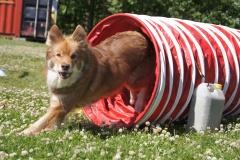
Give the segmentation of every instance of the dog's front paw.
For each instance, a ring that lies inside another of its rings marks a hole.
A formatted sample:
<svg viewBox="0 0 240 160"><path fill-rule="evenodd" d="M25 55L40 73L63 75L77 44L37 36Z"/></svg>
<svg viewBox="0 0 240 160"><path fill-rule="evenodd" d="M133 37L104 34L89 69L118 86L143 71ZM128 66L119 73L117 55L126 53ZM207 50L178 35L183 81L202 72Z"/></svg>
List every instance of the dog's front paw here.
<svg viewBox="0 0 240 160"><path fill-rule="evenodd" d="M37 131L36 127L32 126L30 126L30 127L24 130L19 134L24 135L33 135L39 133L39 131Z"/></svg>

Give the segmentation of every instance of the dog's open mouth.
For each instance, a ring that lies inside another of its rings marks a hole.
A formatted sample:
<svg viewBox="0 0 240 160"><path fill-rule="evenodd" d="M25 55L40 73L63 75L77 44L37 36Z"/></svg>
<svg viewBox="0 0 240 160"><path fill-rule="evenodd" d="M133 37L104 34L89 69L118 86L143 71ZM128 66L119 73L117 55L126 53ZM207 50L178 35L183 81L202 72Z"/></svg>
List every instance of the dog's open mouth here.
<svg viewBox="0 0 240 160"><path fill-rule="evenodd" d="M60 77L60 78L65 79L69 78L70 77L72 73L66 72L58 72L58 73Z"/></svg>

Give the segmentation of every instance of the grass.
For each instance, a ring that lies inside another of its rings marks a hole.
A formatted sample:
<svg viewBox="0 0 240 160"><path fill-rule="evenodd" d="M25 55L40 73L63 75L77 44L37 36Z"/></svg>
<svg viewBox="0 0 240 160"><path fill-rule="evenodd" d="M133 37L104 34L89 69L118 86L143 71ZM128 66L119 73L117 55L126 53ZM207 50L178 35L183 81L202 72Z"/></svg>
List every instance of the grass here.
<svg viewBox="0 0 240 160"><path fill-rule="evenodd" d="M65 160L70 159L91 160L104 159L108 160L127 159L131 160L142 159L162 159L195 159L200 160L205 159L216 160L214 159L235 160L240 159L240 116L223 118L220 130L214 132L208 131L199 133L185 132L185 128L186 121L184 121L164 126L147 124L141 128L136 128L129 130L122 128L118 130L114 130L110 127L96 127L81 114L77 117L73 116L69 116L69 121L61 129L50 132L43 132L34 136L22 136L18 134L25 128L36 120L45 113L49 104L49 98L44 77L42 73L44 64L45 48L45 44L21 41L17 41L0 38L0 67L6 70L7 77L0 77L0 159L28 159L26 160L50 159Z"/></svg>
<svg viewBox="0 0 240 160"><path fill-rule="evenodd" d="M39 90L42 88L40 87L45 87L45 80L43 74L38 74L43 72L44 60L45 56L44 49L44 44L38 43L33 43L29 42L12 40L8 40L1 38L0 39L0 57L1 55L0 64L0 68L2 68L6 70L9 76L2 78L1 77L0 86L4 86L8 88L15 86L22 89L25 88L29 88Z"/></svg>

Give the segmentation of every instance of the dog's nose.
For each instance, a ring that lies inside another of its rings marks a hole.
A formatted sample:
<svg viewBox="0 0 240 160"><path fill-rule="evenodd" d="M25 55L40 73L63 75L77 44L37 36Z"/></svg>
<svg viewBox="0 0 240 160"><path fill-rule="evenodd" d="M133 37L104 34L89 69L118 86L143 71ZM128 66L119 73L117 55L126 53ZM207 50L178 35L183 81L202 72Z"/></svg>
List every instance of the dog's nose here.
<svg viewBox="0 0 240 160"><path fill-rule="evenodd" d="M70 67L70 65L65 63L63 63L62 65L61 63L61 68L65 71L67 71Z"/></svg>

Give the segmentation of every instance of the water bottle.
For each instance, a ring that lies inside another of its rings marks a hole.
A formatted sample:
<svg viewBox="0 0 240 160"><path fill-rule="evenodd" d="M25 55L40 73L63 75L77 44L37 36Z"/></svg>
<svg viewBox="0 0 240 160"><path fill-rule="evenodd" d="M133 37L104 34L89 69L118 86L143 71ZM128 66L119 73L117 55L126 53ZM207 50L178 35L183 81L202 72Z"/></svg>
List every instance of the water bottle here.
<svg viewBox="0 0 240 160"><path fill-rule="evenodd" d="M224 94L222 90L222 86L223 85L219 84L201 83L194 91L191 102L190 107L187 125L186 129L189 131L191 130L195 132L206 131L208 128L212 131L219 127L221 122L223 110L224 108L225 98Z"/></svg>

